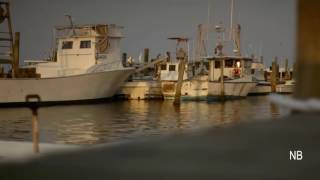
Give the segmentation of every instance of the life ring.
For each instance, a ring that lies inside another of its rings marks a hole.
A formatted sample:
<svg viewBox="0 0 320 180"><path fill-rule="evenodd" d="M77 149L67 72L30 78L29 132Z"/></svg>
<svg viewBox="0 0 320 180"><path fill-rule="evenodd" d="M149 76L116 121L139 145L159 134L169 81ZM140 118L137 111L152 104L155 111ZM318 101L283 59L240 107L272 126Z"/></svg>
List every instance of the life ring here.
<svg viewBox="0 0 320 180"><path fill-rule="evenodd" d="M240 76L241 70L238 68L234 68L236 69L233 69L232 74L233 72L233 76Z"/></svg>

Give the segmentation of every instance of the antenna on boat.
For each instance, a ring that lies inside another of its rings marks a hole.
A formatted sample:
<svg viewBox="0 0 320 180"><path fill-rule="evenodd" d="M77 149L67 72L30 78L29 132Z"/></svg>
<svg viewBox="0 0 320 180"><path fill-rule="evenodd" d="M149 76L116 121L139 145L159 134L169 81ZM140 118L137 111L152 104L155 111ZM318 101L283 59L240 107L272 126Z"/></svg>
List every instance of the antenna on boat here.
<svg viewBox="0 0 320 180"><path fill-rule="evenodd" d="M69 20L70 26L72 28L73 36L77 35L76 34L74 26L73 20L71 15L67 15L66 13L65 17Z"/></svg>
<svg viewBox="0 0 320 180"><path fill-rule="evenodd" d="M231 0L230 16L230 28L229 32L230 30L229 35L229 39L232 40L233 38L233 30L234 32L233 25L233 21L234 7L234 0Z"/></svg>
<svg viewBox="0 0 320 180"><path fill-rule="evenodd" d="M210 23L210 0L208 0L208 4L207 19L207 30L206 28L207 33L206 35L207 37L206 38L208 39L206 39L208 43L209 39L209 35Z"/></svg>

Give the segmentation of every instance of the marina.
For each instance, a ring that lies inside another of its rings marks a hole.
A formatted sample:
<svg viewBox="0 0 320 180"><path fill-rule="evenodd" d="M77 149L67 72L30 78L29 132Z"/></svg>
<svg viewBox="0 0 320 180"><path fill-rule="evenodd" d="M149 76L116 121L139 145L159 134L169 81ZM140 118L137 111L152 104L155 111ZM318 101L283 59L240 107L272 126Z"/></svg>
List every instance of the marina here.
<svg viewBox="0 0 320 180"><path fill-rule="evenodd" d="M314 179L314 170L320 161L317 153L320 147L316 139L319 135L318 119L320 108L320 87L315 81L319 75L319 37L320 3L313 0L304 0L273 2L266 1L212 0L205 2L191 1L115 1L77 2L73 0L62 2L33 0L29 3L6 0L0 2L0 179L263 179L288 179L301 178ZM30 20L25 21L24 16Z"/></svg>

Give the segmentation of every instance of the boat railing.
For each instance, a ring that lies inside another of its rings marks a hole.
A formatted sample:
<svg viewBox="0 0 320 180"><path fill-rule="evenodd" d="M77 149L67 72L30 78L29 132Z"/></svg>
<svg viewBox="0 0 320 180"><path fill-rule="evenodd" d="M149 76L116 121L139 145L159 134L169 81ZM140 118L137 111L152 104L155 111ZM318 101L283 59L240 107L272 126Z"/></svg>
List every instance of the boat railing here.
<svg viewBox="0 0 320 180"><path fill-rule="evenodd" d="M55 29L55 36L58 38L81 37L96 36L104 36L121 38L123 36L121 31L123 27L112 24L91 24L89 25L84 25L64 26L57 26Z"/></svg>

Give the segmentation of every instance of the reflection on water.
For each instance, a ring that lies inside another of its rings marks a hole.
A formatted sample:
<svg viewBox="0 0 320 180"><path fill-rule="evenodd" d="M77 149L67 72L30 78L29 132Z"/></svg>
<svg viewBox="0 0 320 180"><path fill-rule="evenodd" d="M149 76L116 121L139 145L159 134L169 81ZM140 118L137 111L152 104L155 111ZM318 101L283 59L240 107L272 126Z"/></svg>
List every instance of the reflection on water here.
<svg viewBox="0 0 320 180"><path fill-rule="evenodd" d="M40 130L41 142L58 143L88 144L112 142L137 136L146 136L164 134L172 132L177 132L204 127L213 126L218 126L226 124L252 120L256 121L259 120L279 117L288 114L288 110L277 107L277 105L270 103L267 96L249 97L246 99L232 101L228 101L224 103L214 102L183 102L180 107L174 107L171 101L122 101L110 102L105 104L91 105L63 106L46 107L39 110ZM31 141L31 114L30 110L23 108L15 108L13 109L0 109L0 140L12 140Z"/></svg>

